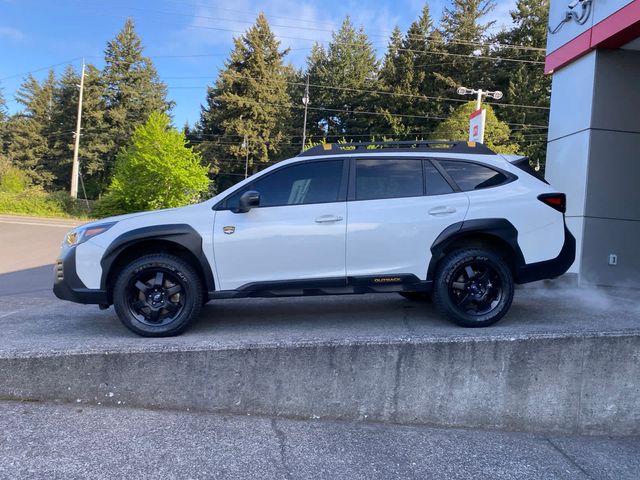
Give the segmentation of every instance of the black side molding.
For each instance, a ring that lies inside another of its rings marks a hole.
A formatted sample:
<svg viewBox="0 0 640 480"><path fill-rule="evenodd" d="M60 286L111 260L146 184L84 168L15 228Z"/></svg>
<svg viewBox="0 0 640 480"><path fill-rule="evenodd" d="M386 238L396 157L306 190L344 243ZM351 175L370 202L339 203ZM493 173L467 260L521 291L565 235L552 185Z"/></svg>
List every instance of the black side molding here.
<svg viewBox="0 0 640 480"><path fill-rule="evenodd" d="M398 292L409 292L432 291L432 282L419 280L414 274L383 274L385 275L346 277L342 277L315 279L256 282L244 285L235 290L230 290L210 292L208 299L260 297L265 298L280 297L335 295Z"/></svg>

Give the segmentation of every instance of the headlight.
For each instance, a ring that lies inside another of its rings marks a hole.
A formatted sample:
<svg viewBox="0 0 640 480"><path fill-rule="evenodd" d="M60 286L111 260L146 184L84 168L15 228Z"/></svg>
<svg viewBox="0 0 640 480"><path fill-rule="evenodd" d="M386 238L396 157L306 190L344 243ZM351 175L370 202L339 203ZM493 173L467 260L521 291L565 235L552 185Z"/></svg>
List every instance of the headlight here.
<svg viewBox="0 0 640 480"><path fill-rule="evenodd" d="M64 243L65 245L70 246L78 245L90 239L91 238L103 233L112 227L117 222L110 222L112 223L107 223L76 228L68 233L65 238Z"/></svg>

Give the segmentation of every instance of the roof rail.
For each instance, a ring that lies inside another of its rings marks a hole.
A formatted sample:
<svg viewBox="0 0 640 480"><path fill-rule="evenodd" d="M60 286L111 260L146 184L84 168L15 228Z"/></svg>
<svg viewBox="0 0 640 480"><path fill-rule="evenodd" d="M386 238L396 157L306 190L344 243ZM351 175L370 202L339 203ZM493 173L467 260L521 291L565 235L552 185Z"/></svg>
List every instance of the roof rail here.
<svg viewBox="0 0 640 480"><path fill-rule="evenodd" d="M418 140L414 141L365 142L361 143L327 143L318 145L310 148L299 154L297 157L345 154L349 154L376 153L376 151L393 152L405 152L409 150L417 152L440 152L473 154L496 155L493 151L481 143L463 141Z"/></svg>

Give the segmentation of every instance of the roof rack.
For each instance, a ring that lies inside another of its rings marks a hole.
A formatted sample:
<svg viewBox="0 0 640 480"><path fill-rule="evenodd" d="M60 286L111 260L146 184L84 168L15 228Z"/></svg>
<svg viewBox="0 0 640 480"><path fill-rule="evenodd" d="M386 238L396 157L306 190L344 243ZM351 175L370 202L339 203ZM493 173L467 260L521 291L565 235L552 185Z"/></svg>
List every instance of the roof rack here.
<svg viewBox="0 0 640 480"><path fill-rule="evenodd" d="M376 153L382 150L385 152L405 152L408 150L418 152L440 152L473 154L496 155L493 151L481 143L474 142L460 141L421 140L419 141L401 141L379 142L347 143L327 143L318 145L310 148L299 154L298 157L327 155L348 154Z"/></svg>

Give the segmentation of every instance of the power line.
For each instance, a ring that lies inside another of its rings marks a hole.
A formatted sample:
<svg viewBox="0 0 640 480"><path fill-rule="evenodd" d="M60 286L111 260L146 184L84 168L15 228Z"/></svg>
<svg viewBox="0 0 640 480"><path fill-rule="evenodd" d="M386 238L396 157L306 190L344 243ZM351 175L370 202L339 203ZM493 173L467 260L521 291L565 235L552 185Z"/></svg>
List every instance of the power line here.
<svg viewBox="0 0 640 480"><path fill-rule="evenodd" d="M82 2L85 5L118 7L139 11L156 13L162 15L181 16L185 17L217 21L228 21L253 25L256 20L245 20L241 19L192 14L181 12L170 12L162 10L136 7L129 5L121 5L93 3ZM545 52L545 48L508 44L496 42L478 42L458 40L448 40L442 42L444 43L493 48L511 48L530 51ZM270 24L271 27L282 28L288 28L300 30L333 33L341 27L336 24L326 24L331 26L331 30L323 29L312 26L307 26L280 24ZM403 36L408 39L433 39L433 33L419 36L415 35L409 35L408 32ZM381 30L380 33L367 33L368 36L388 38L392 32ZM296 22L301 22L299 18L268 15L273 18L280 18L290 20ZM189 4L180 2L172 2L182 5L189 5L202 7L206 8L211 6ZM250 14L252 12L234 11L238 13L256 16L257 14ZM216 6L216 10L230 10L228 9L221 9Z"/></svg>
<svg viewBox="0 0 640 480"><path fill-rule="evenodd" d="M421 50L402 48L396 50L417 53L430 53L436 55L442 55L472 59L492 61L501 61L530 64L538 64L543 65L544 61L521 59L515 59L502 56L495 57L484 55L469 55L433 50ZM337 44L347 46L357 47L359 46L372 47L372 43L342 42L335 42L332 40L322 40L315 38L297 37L293 36L281 35L272 32L273 36L279 39L306 41L321 43L330 42L335 45ZM240 34L246 34L246 31L227 28L202 25L188 25L184 28L198 29L202 29ZM156 13L183 16L193 17L193 15L173 12L163 12L155 11ZM446 45L456 41L443 41L442 46ZM482 44L478 43L477 46L489 46L489 44ZM147 13L153 11L145 8L143 10ZM136 7L126 7L138 10L140 10ZM105 6L98 4L92 4L95 6Z"/></svg>
<svg viewBox="0 0 640 480"><path fill-rule="evenodd" d="M321 88L326 89L364 93L412 98L427 100L446 101L461 103L467 103L467 100L447 97L432 96L417 94L413 94L367 89L347 87L343 87L328 85L309 83L309 87ZM527 108L549 110L549 107L529 105L523 105L507 103L483 102L488 104L509 107ZM208 85L204 87L200 86L176 86L168 85L168 88L177 89L203 89L208 87ZM196 76L198 77L165 77L172 79L188 79L209 78L211 77ZM305 86L305 82L285 81L286 83L292 85ZM244 78L248 78L254 80L262 80L256 77L245 76Z"/></svg>

